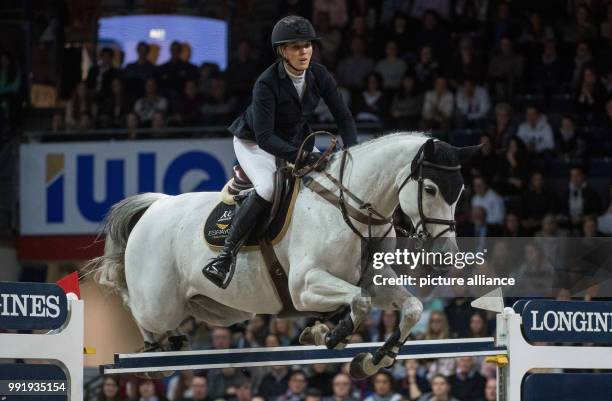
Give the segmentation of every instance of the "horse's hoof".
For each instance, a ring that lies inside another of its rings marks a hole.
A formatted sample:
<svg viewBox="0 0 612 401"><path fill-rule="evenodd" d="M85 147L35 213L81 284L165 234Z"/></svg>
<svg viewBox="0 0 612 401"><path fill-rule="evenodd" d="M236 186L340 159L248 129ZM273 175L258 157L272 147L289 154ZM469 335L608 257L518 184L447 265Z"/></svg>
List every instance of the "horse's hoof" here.
<svg viewBox="0 0 612 401"><path fill-rule="evenodd" d="M327 334L330 330L327 326L318 321L312 326L310 326L304 329L300 335L299 340L300 344L305 345L325 345L326 343L325 339Z"/></svg>
<svg viewBox="0 0 612 401"><path fill-rule="evenodd" d="M380 368L372 363L372 359L373 355L370 353L360 353L355 356L351 362L349 372L351 377L358 380L364 379L369 377L375 374Z"/></svg>
<svg viewBox="0 0 612 401"><path fill-rule="evenodd" d="M133 374L137 377L141 379L156 380L164 379L165 378L171 376L176 372L173 371L157 371L153 372L146 372Z"/></svg>

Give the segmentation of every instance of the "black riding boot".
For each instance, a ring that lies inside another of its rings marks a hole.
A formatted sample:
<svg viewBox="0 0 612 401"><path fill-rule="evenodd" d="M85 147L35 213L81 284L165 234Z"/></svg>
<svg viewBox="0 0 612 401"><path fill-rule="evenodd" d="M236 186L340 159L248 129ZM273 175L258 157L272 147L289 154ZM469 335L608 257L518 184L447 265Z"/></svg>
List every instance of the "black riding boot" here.
<svg viewBox="0 0 612 401"><path fill-rule="evenodd" d="M240 205L231 223L228 235L225 240L224 247L220 254L205 266L202 272L210 281L219 287L226 288L231 278L230 272L234 269L235 257L244 239L255 225L261 215L269 209L270 203L260 196L253 190Z"/></svg>

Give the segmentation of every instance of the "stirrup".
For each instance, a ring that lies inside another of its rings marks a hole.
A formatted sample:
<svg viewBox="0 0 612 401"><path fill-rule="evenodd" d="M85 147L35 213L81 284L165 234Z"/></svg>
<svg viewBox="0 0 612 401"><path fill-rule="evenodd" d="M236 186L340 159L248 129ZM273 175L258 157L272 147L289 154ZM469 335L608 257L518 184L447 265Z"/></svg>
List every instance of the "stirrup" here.
<svg viewBox="0 0 612 401"><path fill-rule="evenodd" d="M233 254L229 257L230 261L230 265L228 270L223 281L219 282L217 277L211 273L208 272L208 268L214 264L220 257L213 258L209 263L205 265L202 271L205 277L211 282L218 287L222 289L226 289L231 281L233 277L235 270L236 260L236 256Z"/></svg>

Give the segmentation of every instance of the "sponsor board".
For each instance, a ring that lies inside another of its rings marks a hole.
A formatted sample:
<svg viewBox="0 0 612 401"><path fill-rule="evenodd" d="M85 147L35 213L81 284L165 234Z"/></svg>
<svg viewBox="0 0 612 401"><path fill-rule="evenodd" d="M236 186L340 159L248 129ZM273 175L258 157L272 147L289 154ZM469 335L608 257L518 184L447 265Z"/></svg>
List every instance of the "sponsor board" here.
<svg viewBox="0 0 612 401"><path fill-rule="evenodd" d="M0 282L0 328L5 329L31 330L36 329L57 329L63 325L67 317L67 300L64 291L57 284L39 283L26 283Z"/></svg>

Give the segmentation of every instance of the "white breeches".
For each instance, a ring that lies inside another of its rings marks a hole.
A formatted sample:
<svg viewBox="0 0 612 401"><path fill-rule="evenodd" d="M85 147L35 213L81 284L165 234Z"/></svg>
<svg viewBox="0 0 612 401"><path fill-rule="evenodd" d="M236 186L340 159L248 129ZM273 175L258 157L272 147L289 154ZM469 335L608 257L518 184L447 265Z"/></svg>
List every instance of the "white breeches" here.
<svg viewBox="0 0 612 401"><path fill-rule="evenodd" d="M249 140L242 139L235 137L233 139L234 148L237 159L240 165L253 184L257 194L266 200L272 202L274 193L274 176L277 169L275 156L261 149L256 142ZM312 151L318 151L316 147Z"/></svg>
<svg viewBox="0 0 612 401"><path fill-rule="evenodd" d="M235 152L238 162L253 184L257 194L266 200L271 202L273 198L274 188L274 177L276 170L276 160L275 156L263 150L254 141L241 139L234 137L233 142Z"/></svg>

